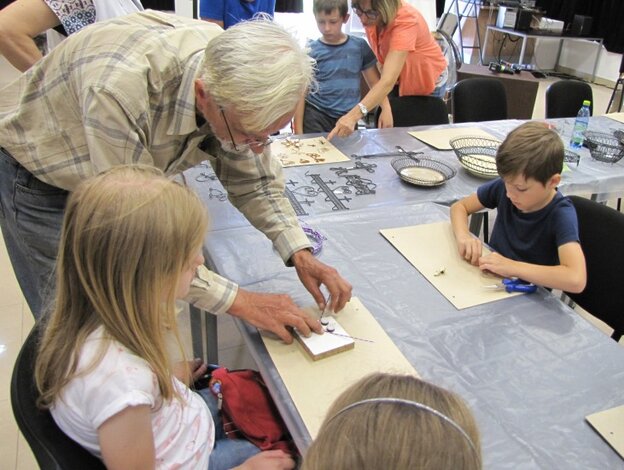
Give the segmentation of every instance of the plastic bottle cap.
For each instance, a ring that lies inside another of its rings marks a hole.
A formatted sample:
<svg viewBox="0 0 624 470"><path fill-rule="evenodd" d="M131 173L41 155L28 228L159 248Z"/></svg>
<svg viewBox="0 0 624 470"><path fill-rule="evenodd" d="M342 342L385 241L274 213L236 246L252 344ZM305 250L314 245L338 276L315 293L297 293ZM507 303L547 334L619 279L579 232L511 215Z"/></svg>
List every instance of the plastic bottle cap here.
<svg viewBox="0 0 624 470"><path fill-rule="evenodd" d="M591 101L589 100L584 100L583 102L583 106L589 106L591 105Z"/></svg>

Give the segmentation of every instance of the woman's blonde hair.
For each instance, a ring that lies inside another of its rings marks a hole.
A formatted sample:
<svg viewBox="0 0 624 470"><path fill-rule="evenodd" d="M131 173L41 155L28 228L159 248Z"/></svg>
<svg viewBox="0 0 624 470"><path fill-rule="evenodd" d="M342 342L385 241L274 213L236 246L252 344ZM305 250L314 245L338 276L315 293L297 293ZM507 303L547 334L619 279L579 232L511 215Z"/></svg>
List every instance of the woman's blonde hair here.
<svg viewBox="0 0 624 470"><path fill-rule="evenodd" d="M65 213L57 262L55 301L42 336L35 368L35 380L40 393L39 406L49 407L59 395L64 386L76 375L80 351L86 339L96 328L103 326L106 338L117 341L148 363L156 377L163 399L176 397L172 383L172 369L165 344L165 330L170 329L179 344L174 305L179 277L201 247L207 224L207 215L198 197L189 189L167 179L159 169L142 165L128 165L115 167L82 183L69 197ZM98 357L83 372L97 365L104 351L104 345Z"/></svg>
<svg viewBox="0 0 624 470"><path fill-rule="evenodd" d="M371 0L371 9L378 12L380 15L381 23L386 26L393 22L397 15L397 13L400 8L402 4L401 0ZM358 3L354 1L353 3Z"/></svg>
<svg viewBox="0 0 624 470"><path fill-rule="evenodd" d="M357 469L361 470L386 468L398 470L419 469L434 469L475 470L481 468L481 459L479 435L475 420L465 403L453 393L412 376L378 373L367 376L353 385L339 396L330 409L313 443L305 456L302 470L322 470L326 469L343 470Z"/></svg>
<svg viewBox="0 0 624 470"><path fill-rule="evenodd" d="M293 112L302 94L314 86L314 62L291 34L267 16L261 16L250 20L241 22L231 27L210 41L206 48L200 78L206 91L210 93L217 105L223 108L235 110L247 132L262 132L285 115Z"/></svg>

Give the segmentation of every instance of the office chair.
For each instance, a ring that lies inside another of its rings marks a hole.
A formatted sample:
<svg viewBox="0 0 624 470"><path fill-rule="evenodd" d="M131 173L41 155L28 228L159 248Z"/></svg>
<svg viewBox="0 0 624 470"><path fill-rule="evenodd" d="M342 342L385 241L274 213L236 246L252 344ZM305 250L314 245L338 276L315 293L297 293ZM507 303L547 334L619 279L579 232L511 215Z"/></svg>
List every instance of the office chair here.
<svg viewBox="0 0 624 470"><path fill-rule="evenodd" d="M11 382L11 399L14 416L18 426L31 448L39 466L43 470L79 470L83 469L96 470L105 469L103 462L91 454L81 446L63 433L54 421L49 411L37 409L36 402L38 395L34 381L34 365L36 356L40 327L36 324L21 348L14 367Z"/></svg>
<svg viewBox="0 0 624 470"><path fill-rule="evenodd" d="M449 124L448 109L446 104L442 99L431 96L408 96L398 97L388 96L393 114L394 127L404 127L424 125ZM375 121L377 128L379 118L382 108L378 108L375 115Z"/></svg>
<svg viewBox="0 0 624 470"><path fill-rule="evenodd" d="M472 122L476 122L507 119L507 105L505 89L501 82L493 78L482 78L467 78L456 83L452 90L452 99L453 123Z"/></svg>
<svg viewBox="0 0 624 470"><path fill-rule="evenodd" d="M576 196L569 196L576 210L578 218L581 245L586 259L587 279L587 285L583 292L576 294L564 293L571 299L589 313L603 321L615 330L611 337L618 342L624 332L624 295L622 295L622 276L624 272L624 244L621 239L621 235L624 231L624 214L604 205L588 199Z"/></svg>
<svg viewBox="0 0 624 470"><path fill-rule="evenodd" d="M584 100L588 100L591 102L590 109L590 115L593 115L593 95L591 86L583 81L569 79L571 80L562 80L552 83L547 89L545 95L545 116L547 119L552 118L576 117L579 110L582 106Z"/></svg>

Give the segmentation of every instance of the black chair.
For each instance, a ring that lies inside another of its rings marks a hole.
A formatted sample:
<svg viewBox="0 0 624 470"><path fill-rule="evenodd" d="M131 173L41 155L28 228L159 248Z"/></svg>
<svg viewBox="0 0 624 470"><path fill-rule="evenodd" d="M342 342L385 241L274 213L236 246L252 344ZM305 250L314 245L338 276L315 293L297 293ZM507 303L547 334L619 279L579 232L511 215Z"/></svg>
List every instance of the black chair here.
<svg viewBox="0 0 624 470"><path fill-rule="evenodd" d="M552 83L547 89L545 95L545 118L556 118L575 117L582 106L584 100L588 100L591 102L590 109L590 115L593 115L593 95L591 86L584 82L577 80L570 79L568 80L562 80Z"/></svg>
<svg viewBox="0 0 624 470"><path fill-rule="evenodd" d="M609 102L607 106L606 113L609 113L613 102L619 93L619 100L617 108L614 109L614 112L621 112L623 103L624 95L624 56L623 54L619 70L619 76L616 81Z"/></svg>
<svg viewBox="0 0 624 470"><path fill-rule="evenodd" d="M507 105L505 89L501 82L493 78L482 78L467 78L456 83L452 91L453 123L472 122L477 122L507 119Z"/></svg>
<svg viewBox="0 0 624 470"><path fill-rule="evenodd" d="M94 456L62 432L53 419L49 411L40 410L36 405L36 400L38 396L34 381L34 366L39 335L39 326L35 325L22 347L15 364L11 381L11 399L13 412L18 426L31 448L39 466L43 470L80 470L84 469L95 470L105 469L103 462Z"/></svg>
<svg viewBox="0 0 624 470"><path fill-rule="evenodd" d="M424 125L449 124L448 109L445 102L439 98L431 96L408 96L400 97L388 96L393 114L394 127L404 127ZM375 117L375 122L378 128L378 122L381 110L382 109L378 108Z"/></svg>
<svg viewBox="0 0 624 470"><path fill-rule="evenodd" d="M624 244L620 238L624 230L624 214L609 207L588 199L576 196L569 196L576 209L578 219L581 245L586 259L587 279L586 288L580 294L564 293L589 313L603 321L615 330L611 337L618 342L624 332L624 295L622 291L622 274L624 274Z"/></svg>

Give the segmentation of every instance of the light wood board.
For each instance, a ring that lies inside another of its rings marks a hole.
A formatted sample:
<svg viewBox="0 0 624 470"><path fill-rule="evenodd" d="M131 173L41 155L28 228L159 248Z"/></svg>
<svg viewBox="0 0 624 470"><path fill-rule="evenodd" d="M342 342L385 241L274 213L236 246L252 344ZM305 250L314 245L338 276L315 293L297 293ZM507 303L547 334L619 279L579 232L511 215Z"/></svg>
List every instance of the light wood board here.
<svg viewBox="0 0 624 470"><path fill-rule="evenodd" d="M337 319L333 319L329 320L334 328L333 334L328 332L319 335L313 332L309 337L305 337L295 330L295 335L311 358L316 361L354 348L355 342L352 338L348 337L348 333L340 324Z"/></svg>
<svg viewBox="0 0 624 470"><path fill-rule="evenodd" d="M283 167L332 163L350 161L350 159L340 151L324 137L320 137L301 139L288 137L283 139L277 139L271 145L271 152L281 163Z"/></svg>
<svg viewBox="0 0 624 470"><path fill-rule="evenodd" d="M590 424L624 460L624 405L587 416L586 419Z"/></svg>
<svg viewBox="0 0 624 470"><path fill-rule="evenodd" d="M356 341L354 349L331 356L319 361L313 361L297 341L290 345L263 333L263 341L310 435L314 440L327 411L338 395L359 379L374 372L402 373L418 376L415 370L362 303L354 296L343 310L336 315L344 329L354 337L367 339L374 342Z"/></svg>
<svg viewBox="0 0 624 470"><path fill-rule="evenodd" d="M502 280L495 276L486 274L460 257L450 222L436 223L396 228L382 229L381 234L443 295L458 309L470 307L494 301L508 298L519 293L508 293L503 289L489 289L484 286L499 284ZM490 252L484 246L484 254ZM436 275L440 270L444 270L443 274Z"/></svg>
<svg viewBox="0 0 624 470"><path fill-rule="evenodd" d="M472 136L483 137L496 140L498 139L482 129L475 127L458 127L454 128L432 130L416 131L409 131L408 133L412 136L438 150L453 150L449 143L450 140L458 137L467 136Z"/></svg>
<svg viewBox="0 0 624 470"><path fill-rule="evenodd" d="M620 112L621 113L614 113L606 114L605 116L612 119L622 123L624 123L624 113Z"/></svg>

